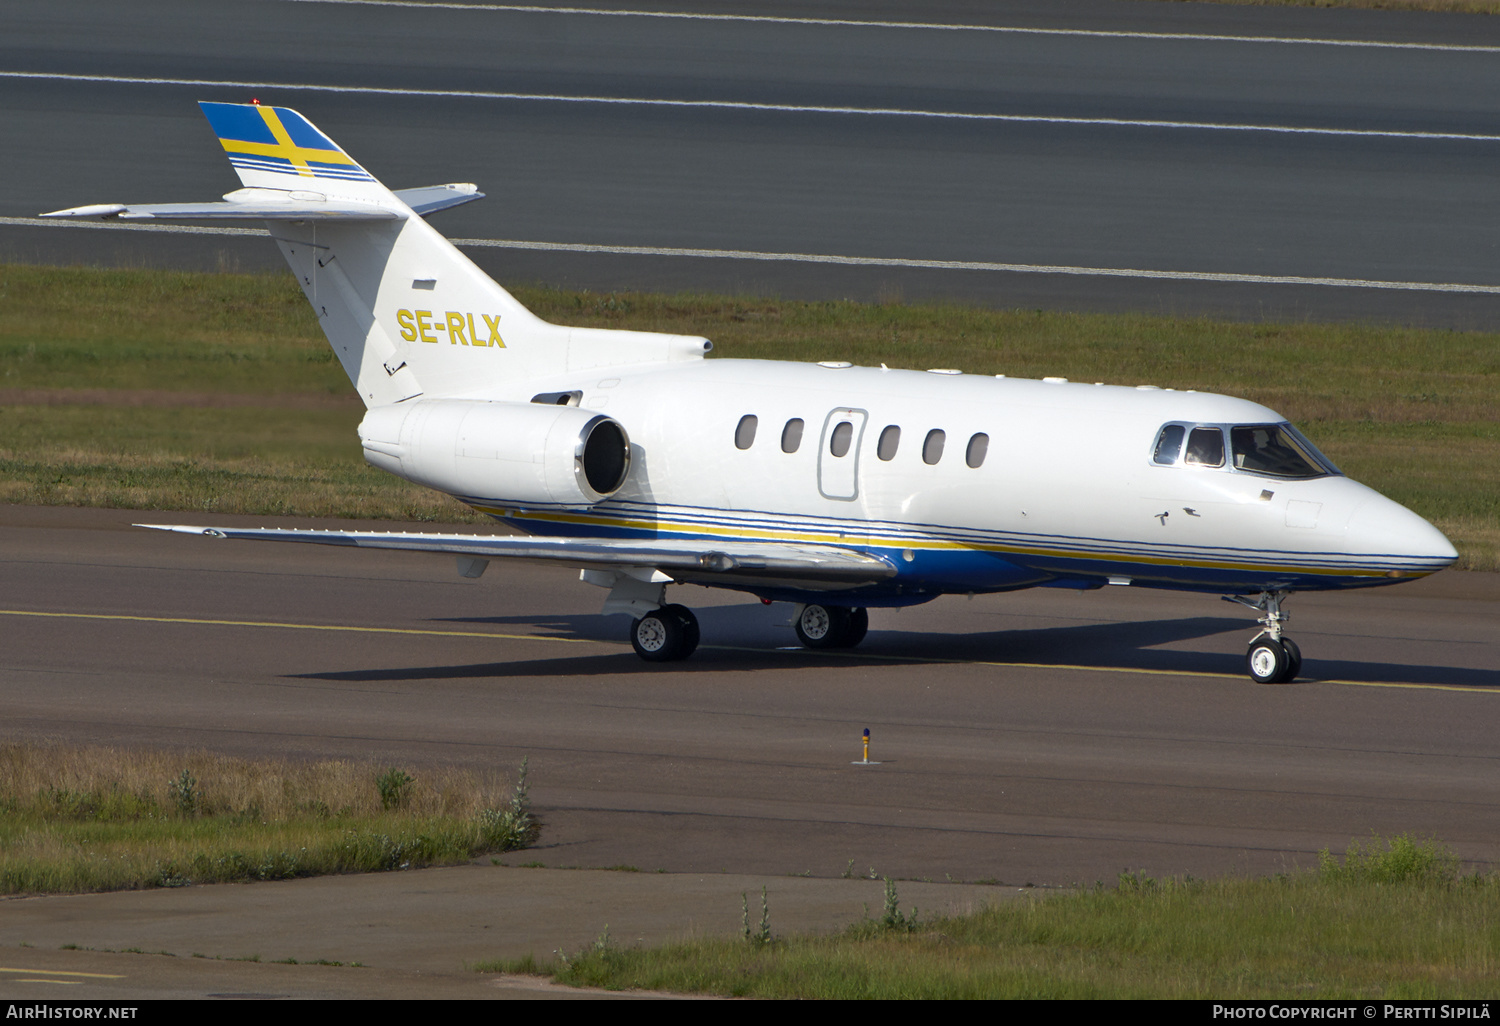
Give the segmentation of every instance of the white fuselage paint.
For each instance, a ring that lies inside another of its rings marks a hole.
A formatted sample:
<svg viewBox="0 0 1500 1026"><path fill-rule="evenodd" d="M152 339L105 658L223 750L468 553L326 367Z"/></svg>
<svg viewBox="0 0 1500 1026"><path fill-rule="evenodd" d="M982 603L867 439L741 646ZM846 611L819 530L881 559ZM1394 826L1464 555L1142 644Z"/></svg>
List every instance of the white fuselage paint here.
<svg viewBox="0 0 1500 1026"><path fill-rule="evenodd" d="M1230 590L1359 586L1429 573L1452 562L1453 551L1442 535L1415 514L1344 476L1292 480L1231 469L1157 465L1151 457L1157 433L1168 422L1222 425L1282 423L1275 411L1245 400L1198 392L763 361L711 360L564 375L526 382L523 392L582 390L582 405L617 419L630 434L634 456L627 483L609 500L586 512L526 510L507 505L503 496L465 496L478 507L531 532L585 535L615 532L837 544L878 550L900 566L937 553L988 553L1031 572L1018 575L998 561L987 579L983 563L939 570L928 583L940 590L1000 590L1058 578L1098 583L1113 576L1155 586ZM830 453L830 433L840 420L849 420L854 435L843 458ZM946 434L942 457L933 465L924 461L924 442L934 428ZM878 439L890 424L902 430L894 458L881 460ZM967 465L966 448L979 432L988 436L986 457L977 469ZM757 417L756 437L746 450L736 447L737 426L746 414ZM794 417L805 422L796 452L783 452L782 429ZM502 391L466 397L524 401L529 395Z"/></svg>

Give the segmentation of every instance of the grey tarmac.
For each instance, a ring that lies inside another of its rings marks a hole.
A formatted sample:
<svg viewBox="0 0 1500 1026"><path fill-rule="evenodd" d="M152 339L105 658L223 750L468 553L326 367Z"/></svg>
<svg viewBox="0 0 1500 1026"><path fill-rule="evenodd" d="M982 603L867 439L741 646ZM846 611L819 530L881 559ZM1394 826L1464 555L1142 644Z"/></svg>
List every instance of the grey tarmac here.
<svg viewBox="0 0 1500 1026"><path fill-rule="evenodd" d="M796 650L785 608L694 587L674 597L699 611L705 644L689 662L661 667L639 662L624 640L624 621L596 614L602 593L555 569L494 565L480 581L461 579L447 557L198 539L131 528L131 521L298 525L307 521L110 510L0 507L1 739L209 750L244 756L355 757L411 768L450 763L508 769L528 757L543 838L509 863L373 877L0 902L0 944L11 961L57 945L175 952L163 973L243 971L188 955L357 961L398 974L419 994L446 970L467 994L464 961L587 945L607 924L618 939L669 940L690 930L735 932L741 893L770 888L774 928L838 929L880 902L879 884L846 874L900 878L903 901L933 911L1115 878L1124 869L1156 875L1265 874L1314 865L1318 849L1403 832L1442 838L1475 868L1493 869L1500 826L1493 725L1500 696L1500 575L1456 572L1368 592L1297 595L1289 605L1307 669L1295 685L1257 688L1243 674L1250 618L1212 597L1116 588L1086 594L1044 589L874 613L866 644L841 658ZM333 993L359 970L298 966L308 993ZM852 766L868 726L878 766ZM282 993L293 984L270 981L233 989ZM161 985L208 993L190 980Z"/></svg>

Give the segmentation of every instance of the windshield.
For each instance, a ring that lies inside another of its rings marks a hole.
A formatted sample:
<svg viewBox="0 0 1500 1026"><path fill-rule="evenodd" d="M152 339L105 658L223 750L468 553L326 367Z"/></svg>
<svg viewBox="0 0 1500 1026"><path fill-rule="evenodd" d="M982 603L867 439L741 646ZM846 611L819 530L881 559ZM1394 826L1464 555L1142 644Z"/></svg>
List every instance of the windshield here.
<svg viewBox="0 0 1500 1026"><path fill-rule="evenodd" d="M1290 425L1282 423L1230 427L1230 437L1234 468L1240 470L1282 478L1309 478L1339 473L1337 468Z"/></svg>

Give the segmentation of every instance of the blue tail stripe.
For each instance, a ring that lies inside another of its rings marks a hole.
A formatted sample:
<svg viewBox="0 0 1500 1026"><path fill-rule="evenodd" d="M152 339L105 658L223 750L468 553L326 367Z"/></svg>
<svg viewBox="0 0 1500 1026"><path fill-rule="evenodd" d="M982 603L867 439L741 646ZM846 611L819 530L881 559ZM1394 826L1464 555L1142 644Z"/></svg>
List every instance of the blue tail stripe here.
<svg viewBox="0 0 1500 1026"><path fill-rule="evenodd" d="M274 145L276 141L265 121L254 106L208 102L200 101L200 106L216 134L220 138ZM327 148L337 148L328 142Z"/></svg>

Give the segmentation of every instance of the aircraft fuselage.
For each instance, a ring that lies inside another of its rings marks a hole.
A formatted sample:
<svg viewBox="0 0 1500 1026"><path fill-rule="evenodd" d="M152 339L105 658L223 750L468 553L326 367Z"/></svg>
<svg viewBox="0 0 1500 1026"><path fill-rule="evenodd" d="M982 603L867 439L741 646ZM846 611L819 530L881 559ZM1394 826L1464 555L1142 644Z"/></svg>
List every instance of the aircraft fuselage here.
<svg viewBox="0 0 1500 1026"><path fill-rule="evenodd" d="M1445 538L1415 513L1336 472L1293 478L1236 468L1231 442L1218 466L1160 461L1155 448L1164 425L1216 428L1285 424L1279 413L1245 400L1199 392L872 368L725 359L584 372L525 382L522 391L575 392L580 407L607 414L628 430L632 449L631 472L618 492L588 509L537 509L510 502L502 495L465 495L464 501L528 533L559 536L772 539L860 548L892 563L895 577L838 596L863 605L905 605L950 592L992 592L1046 584L1081 587L1116 584L1241 593L1364 587L1425 575L1451 563L1455 554ZM804 601L829 588L803 589L777 584L745 588L765 597ZM700 584L725 584L721 577L701 575ZM524 402L518 393L493 398Z"/></svg>

